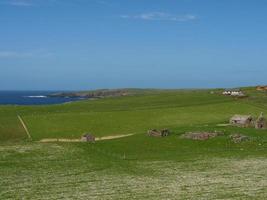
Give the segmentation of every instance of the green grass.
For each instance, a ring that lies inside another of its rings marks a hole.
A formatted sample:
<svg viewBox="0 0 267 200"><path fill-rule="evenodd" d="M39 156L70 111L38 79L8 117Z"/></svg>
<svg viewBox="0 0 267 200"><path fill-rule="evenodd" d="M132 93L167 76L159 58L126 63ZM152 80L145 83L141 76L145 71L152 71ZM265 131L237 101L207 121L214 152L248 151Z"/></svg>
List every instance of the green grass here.
<svg viewBox="0 0 267 200"><path fill-rule="evenodd" d="M19 141L27 138L27 136L17 117L18 116L12 115L8 115L1 115L0 118L0 141L5 141L10 140L15 141Z"/></svg>
<svg viewBox="0 0 267 200"><path fill-rule="evenodd" d="M151 91L135 96L103 99L94 101L86 101L50 106L0 106L0 199L267 199L266 189L267 185L266 175L267 171L267 131L250 128L224 127L216 126L220 123L226 123L233 114L251 114L255 116L267 110L266 93L258 92L250 88L245 88L250 97L246 99L235 99L222 96L216 93L211 95L208 90L170 91ZM79 138L83 132L91 132L97 136L136 133L135 135L119 139L100 141L93 144L87 143L40 143L39 140L45 138ZM196 141L180 138L183 133L190 131L216 131L225 132L224 136L220 136L206 141ZM145 135L146 131L151 128L170 128L171 136L164 138L152 138ZM249 136L250 140L244 143L236 144L231 141L229 135L234 133L239 133ZM21 115L26 123L33 138L33 142L27 141L27 136L17 118L17 114Z"/></svg>
<svg viewBox="0 0 267 200"><path fill-rule="evenodd" d="M100 142L93 144L80 143L82 144L56 143L52 144L32 143L9 144L1 145L0 150L1 154L0 161L2 183L0 184L1 198L6 199L57 199L61 198L78 199L162 199L194 199L198 198L207 199L221 198L242 199L264 199L267 195L265 188L267 183L265 178L267 163L267 146L264 142L259 145L259 140L254 140L241 144L234 144L225 136L212 139L208 141L193 141L179 138L181 129L174 132L169 138L150 138L142 134L120 139ZM252 133L251 130L246 130L248 136L256 136L260 133Z"/></svg>
<svg viewBox="0 0 267 200"><path fill-rule="evenodd" d="M256 114L262 110L251 105L230 103L215 103L217 104L203 105L199 105L192 107L181 107L157 109L145 109L129 111L92 112L74 113L41 114L28 116L25 114L24 119L27 123L32 136L36 140L44 138L53 138L57 137L66 138L78 138L85 132L91 132L97 136L114 135L132 133L143 133L152 128L174 127L188 125L193 125L209 123L221 123L227 121L230 116L236 113L240 108L244 112Z"/></svg>
<svg viewBox="0 0 267 200"><path fill-rule="evenodd" d="M4 119L7 113L13 118L14 125L9 128L19 128L15 118L18 113L22 116L34 140L39 140L45 138L79 138L84 132L92 132L94 135L99 136L146 132L147 129L156 128L174 127L188 125L193 125L207 123L220 123L227 122L230 116L236 113L250 113L256 115L264 109L246 100L236 100L216 94L210 94L210 91L204 90L187 90L183 91L165 91L127 97L113 98L104 99L93 101L84 101L52 106L34 106L2 107L0 114ZM0 129L0 134L4 134L5 130Z"/></svg>

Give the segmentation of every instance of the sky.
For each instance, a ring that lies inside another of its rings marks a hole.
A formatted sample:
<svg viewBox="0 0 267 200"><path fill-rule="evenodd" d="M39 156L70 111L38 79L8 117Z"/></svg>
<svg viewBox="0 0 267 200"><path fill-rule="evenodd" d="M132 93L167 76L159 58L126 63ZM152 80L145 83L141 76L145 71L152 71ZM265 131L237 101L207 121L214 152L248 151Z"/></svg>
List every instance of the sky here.
<svg viewBox="0 0 267 200"><path fill-rule="evenodd" d="M200 88L237 87L263 84L267 84L267 25L267 0L261 0L99 0L0 0L0 90L83 90L105 88Z"/></svg>

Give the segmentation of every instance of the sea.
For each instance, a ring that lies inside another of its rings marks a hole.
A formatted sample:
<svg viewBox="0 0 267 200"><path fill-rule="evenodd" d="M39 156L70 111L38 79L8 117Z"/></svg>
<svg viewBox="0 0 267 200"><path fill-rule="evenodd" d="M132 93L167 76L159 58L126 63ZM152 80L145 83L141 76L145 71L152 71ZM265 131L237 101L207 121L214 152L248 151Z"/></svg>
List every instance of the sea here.
<svg viewBox="0 0 267 200"><path fill-rule="evenodd" d="M49 97L49 94L57 93L63 91L0 91L0 105L44 105L55 104L59 104L76 101L81 100L83 100L80 98L60 97Z"/></svg>

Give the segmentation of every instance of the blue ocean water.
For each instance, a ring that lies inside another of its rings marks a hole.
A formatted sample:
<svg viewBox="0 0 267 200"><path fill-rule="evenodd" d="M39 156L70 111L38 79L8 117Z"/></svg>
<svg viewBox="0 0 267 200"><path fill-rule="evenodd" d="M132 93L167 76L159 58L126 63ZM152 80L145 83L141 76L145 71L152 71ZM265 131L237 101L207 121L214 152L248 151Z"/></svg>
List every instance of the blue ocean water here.
<svg viewBox="0 0 267 200"><path fill-rule="evenodd" d="M0 91L0 105L43 105L54 104L58 104L75 101L80 100L82 99L80 98L75 98L55 97L48 97L47 95L58 92L56 91Z"/></svg>

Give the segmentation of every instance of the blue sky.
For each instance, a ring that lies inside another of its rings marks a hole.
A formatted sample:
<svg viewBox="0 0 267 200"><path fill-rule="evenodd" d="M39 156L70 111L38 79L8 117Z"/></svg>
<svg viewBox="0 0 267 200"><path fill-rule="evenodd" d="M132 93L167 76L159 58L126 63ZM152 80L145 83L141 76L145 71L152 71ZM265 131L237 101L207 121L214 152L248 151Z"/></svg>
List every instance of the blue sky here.
<svg viewBox="0 0 267 200"><path fill-rule="evenodd" d="M0 90L80 90L102 88L120 88L129 87L152 88L178 88L231 87L262 84L266 84L267 70L266 66L267 54L267 0L261 0L100 0L0 0Z"/></svg>

